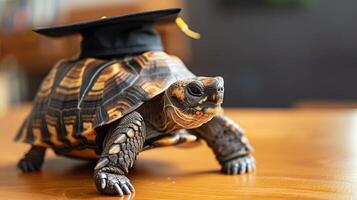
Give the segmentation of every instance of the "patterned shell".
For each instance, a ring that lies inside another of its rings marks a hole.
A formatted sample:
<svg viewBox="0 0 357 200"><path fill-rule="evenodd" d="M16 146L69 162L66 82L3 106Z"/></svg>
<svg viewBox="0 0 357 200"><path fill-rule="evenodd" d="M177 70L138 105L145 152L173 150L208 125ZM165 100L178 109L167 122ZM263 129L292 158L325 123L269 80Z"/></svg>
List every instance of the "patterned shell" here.
<svg viewBox="0 0 357 200"><path fill-rule="evenodd" d="M95 148L95 144L97 133L94 129L119 119L123 116L139 107L143 102L147 101L166 90L173 82L194 76L177 57L169 55L163 52L156 52L147 52L138 56L127 57L122 59L104 60L90 58L74 61L73 60L61 61L53 68L44 80L40 88L34 101L32 112L31 112L18 133L16 139L35 145L49 147L56 149L60 149L68 147L91 147Z"/></svg>

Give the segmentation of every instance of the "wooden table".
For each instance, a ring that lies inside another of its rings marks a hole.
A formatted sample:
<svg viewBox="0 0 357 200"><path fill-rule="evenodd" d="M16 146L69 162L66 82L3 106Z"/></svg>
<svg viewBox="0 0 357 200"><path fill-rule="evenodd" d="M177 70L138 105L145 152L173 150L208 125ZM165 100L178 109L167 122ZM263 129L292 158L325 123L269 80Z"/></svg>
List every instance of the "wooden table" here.
<svg viewBox="0 0 357 200"><path fill-rule="evenodd" d="M197 147L186 149L174 147L165 148L148 151L141 154L130 176L132 181L136 188L135 199L334 199L357 199L357 110L296 109L227 109L226 114L230 116L246 130L248 137L256 150L255 155L258 168L255 173L238 176L223 175L219 173L219 167L209 149L203 144ZM48 154L42 173L23 174L16 170L15 165L26 149L26 145L12 142L13 137L20 124L29 110L29 106L21 106L13 109L9 113L0 117L0 199L118 199L119 197L102 196L96 192L92 179L92 165L85 162L56 157L52 153Z"/></svg>

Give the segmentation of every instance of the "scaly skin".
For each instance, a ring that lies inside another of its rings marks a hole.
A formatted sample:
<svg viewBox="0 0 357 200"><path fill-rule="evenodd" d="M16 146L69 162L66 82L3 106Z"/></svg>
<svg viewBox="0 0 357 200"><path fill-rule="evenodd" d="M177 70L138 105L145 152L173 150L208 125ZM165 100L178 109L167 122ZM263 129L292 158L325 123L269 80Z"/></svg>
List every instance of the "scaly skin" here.
<svg viewBox="0 0 357 200"><path fill-rule="evenodd" d="M212 120L198 128L189 130L192 133L204 139L215 154L218 161L222 167L222 172L228 174L240 174L253 171L255 168L255 160L250 154L253 150L242 130L237 124L224 115L220 115L213 118Z"/></svg>
<svg viewBox="0 0 357 200"><path fill-rule="evenodd" d="M97 190L105 194L117 194L120 196L134 192L134 188L126 176L133 165L137 155L142 149L146 134L145 125L143 119L139 113L134 111L121 119L119 123L110 130L103 142L103 152L95 168L94 176Z"/></svg>
<svg viewBox="0 0 357 200"><path fill-rule="evenodd" d="M37 171L41 170L45 155L46 148L32 145L30 149L18 163L17 166L22 172L28 172Z"/></svg>

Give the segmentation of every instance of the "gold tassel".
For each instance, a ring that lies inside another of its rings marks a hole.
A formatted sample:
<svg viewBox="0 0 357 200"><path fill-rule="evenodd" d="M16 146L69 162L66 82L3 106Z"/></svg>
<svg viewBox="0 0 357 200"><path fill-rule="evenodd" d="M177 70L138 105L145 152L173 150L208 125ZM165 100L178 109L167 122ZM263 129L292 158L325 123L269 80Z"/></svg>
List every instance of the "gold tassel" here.
<svg viewBox="0 0 357 200"><path fill-rule="evenodd" d="M182 32L186 34L188 36L194 39L200 39L200 33L195 32L189 29L188 25L187 25L181 17L177 17L176 19L176 23L179 28L180 28Z"/></svg>

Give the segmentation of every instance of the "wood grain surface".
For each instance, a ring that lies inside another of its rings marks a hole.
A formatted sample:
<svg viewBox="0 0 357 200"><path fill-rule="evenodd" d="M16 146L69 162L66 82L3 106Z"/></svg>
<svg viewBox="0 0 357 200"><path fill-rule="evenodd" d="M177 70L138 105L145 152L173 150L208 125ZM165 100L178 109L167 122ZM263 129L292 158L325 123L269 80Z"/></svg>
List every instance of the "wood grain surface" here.
<svg viewBox="0 0 357 200"><path fill-rule="evenodd" d="M130 175L131 180L136 188L136 194L123 199L329 199L333 200L344 199L357 199L357 110L299 109L226 109L226 113L241 125L245 130L249 139L256 150L254 154L257 160L257 169L255 173L236 176L223 175L219 173L219 166L216 162L213 155L205 144L189 148L171 147L153 150L141 153ZM92 177L93 165L87 162L68 159L54 156L52 152L47 154L47 158L42 172L23 174L18 171L15 166L18 160L28 148L26 144L16 143L12 141L20 124L29 111L29 105L23 105L12 109L0 117L0 199L120 199L119 197L103 196L96 192Z"/></svg>

